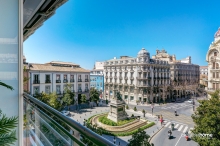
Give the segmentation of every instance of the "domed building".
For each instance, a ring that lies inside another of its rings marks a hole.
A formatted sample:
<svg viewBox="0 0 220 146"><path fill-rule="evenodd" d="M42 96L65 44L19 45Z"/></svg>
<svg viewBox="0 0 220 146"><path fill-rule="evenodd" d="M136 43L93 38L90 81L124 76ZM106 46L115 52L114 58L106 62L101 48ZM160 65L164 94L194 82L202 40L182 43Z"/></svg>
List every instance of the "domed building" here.
<svg viewBox="0 0 220 146"><path fill-rule="evenodd" d="M209 49L206 56L206 60L208 63L208 87L207 89L208 93L211 93L215 91L216 90L220 89L219 84L220 84L220 80L219 76L220 70L219 66L220 62L220 54L219 56L220 48L220 27L216 33L215 32L214 38L214 42L211 43L209 47Z"/></svg>
<svg viewBox="0 0 220 146"><path fill-rule="evenodd" d="M155 102L168 99L170 96L169 92L167 92L167 88L170 84L169 77L170 79L169 69L169 65L167 61L160 60L156 59L150 59L150 53L145 49L143 48L138 52L137 57L121 56L119 59L115 58L104 62L104 65L105 87L104 87L107 100L113 98L113 90L118 90L122 94L122 98L128 103L132 103L136 104L136 102L151 102L151 101Z"/></svg>

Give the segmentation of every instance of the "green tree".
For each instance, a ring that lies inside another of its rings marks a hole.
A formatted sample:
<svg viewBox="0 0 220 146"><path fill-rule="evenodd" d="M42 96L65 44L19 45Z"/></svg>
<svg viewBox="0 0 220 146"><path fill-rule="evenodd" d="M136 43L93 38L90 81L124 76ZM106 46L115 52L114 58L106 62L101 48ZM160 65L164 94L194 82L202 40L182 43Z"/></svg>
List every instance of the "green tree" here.
<svg viewBox="0 0 220 146"><path fill-rule="evenodd" d="M16 117L7 118L5 114L2 114L2 112L0 109L0 145L3 146L8 146L12 144L17 140L16 136L16 132L17 131L13 130L16 126L18 123L18 118Z"/></svg>
<svg viewBox="0 0 220 146"><path fill-rule="evenodd" d="M96 88L91 88L90 91L90 96L91 100L97 104L98 106L98 103L97 103L99 100L99 94L98 90L94 89Z"/></svg>
<svg viewBox="0 0 220 146"><path fill-rule="evenodd" d="M57 110L60 110L61 108L61 104L59 100L58 101L58 97L56 93L57 92L52 92L54 93L51 93L47 96L49 96L48 104L52 107Z"/></svg>
<svg viewBox="0 0 220 146"><path fill-rule="evenodd" d="M81 102L84 103L86 103L87 102L86 95L84 94L82 94Z"/></svg>
<svg viewBox="0 0 220 146"><path fill-rule="evenodd" d="M134 111L137 111L136 105L134 108Z"/></svg>
<svg viewBox="0 0 220 146"><path fill-rule="evenodd" d="M2 86L7 88L11 90L14 90L12 86L6 84L0 81L0 86Z"/></svg>
<svg viewBox="0 0 220 146"><path fill-rule="evenodd" d="M148 141L148 139L151 137L144 131L140 131L142 130L138 129L138 132L132 135L132 138L127 141L129 142L128 146L153 146L153 144L150 144Z"/></svg>
<svg viewBox="0 0 220 146"><path fill-rule="evenodd" d="M220 125L219 127L220 119L220 100L219 91L214 92L216 93L211 94L211 96L210 100L200 100L199 102L200 104L198 108L196 109L195 114L192 115L192 118L195 124L194 130L192 130L193 135L194 134L192 138L200 145L215 146L220 145ZM201 134L211 134L213 135L211 139L208 137L202 137L198 135Z"/></svg>
<svg viewBox="0 0 220 146"><path fill-rule="evenodd" d="M65 88L64 89L64 95L62 99L64 105L68 106L68 110L69 110L69 106L72 104L74 104L74 96L75 96L74 92L71 91L71 89L72 85L70 84L66 84Z"/></svg>

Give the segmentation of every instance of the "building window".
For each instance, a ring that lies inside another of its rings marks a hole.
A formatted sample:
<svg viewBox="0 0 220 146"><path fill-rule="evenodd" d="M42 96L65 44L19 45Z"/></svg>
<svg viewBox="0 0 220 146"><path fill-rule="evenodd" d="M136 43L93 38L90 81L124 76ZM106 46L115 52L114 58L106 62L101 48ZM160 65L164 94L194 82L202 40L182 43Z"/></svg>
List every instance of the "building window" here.
<svg viewBox="0 0 220 146"><path fill-rule="evenodd" d="M50 76L51 75L46 75L46 79L45 83L51 83Z"/></svg>
<svg viewBox="0 0 220 146"><path fill-rule="evenodd" d="M82 92L81 84L78 84L78 92Z"/></svg>
<svg viewBox="0 0 220 146"><path fill-rule="evenodd" d="M35 74L34 77L34 84L39 84L40 83L39 79L39 75L37 74Z"/></svg>
<svg viewBox="0 0 220 146"><path fill-rule="evenodd" d="M74 82L74 75L71 75L70 78L70 82Z"/></svg>
<svg viewBox="0 0 220 146"><path fill-rule="evenodd" d="M67 75L64 75L64 78L63 83L67 83L68 82L67 77Z"/></svg>
<svg viewBox="0 0 220 146"><path fill-rule="evenodd" d="M216 69L219 69L219 65L220 64L216 63Z"/></svg>
<svg viewBox="0 0 220 146"><path fill-rule="evenodd" d="M213 83L212 88L215 89L215 83Z"/></svg>
<svg viewBox="0 0 220 146"><path fill-rule="evenodd" d="M215 78L215 73L213 73L213 78Z"/></svg>
<svg viewBox="0 0 220 146"><path fill-rule="evenodd" d="M131 101L134 100L134 96L130 96L130 99Z"/></svg>
<svg viewBox="0 0 220 146"><path fill-rule="evenodd" d="M128 97L128 95L124 95L124 96L125 101Z"/></svg>
<svg viewBox="0 0 220 146"><path fill-rule="evenodd" d="M45 93L49 94L50 92L50 86L45 86Z"/></svg>
<svg viewBox="0 0 220 146"><path fill-rule="evenodd" d="M40 87L39 86L35 86L33 87L34 93L33 91L34 95L41 93L40 92Z"/></svg>
<svg viewBox="0 0 220 146"><path fill-rule="evenodd" d="M72 84L71 87L71 91L74 92L74 84Z"/></svg>
<svg viewBox="0 0 220 146"><path fill-rule="evenodd" d="M217 56L217 52L214 52L214 56Z"/></svg>
<svg viewBox="0 0 220 146"><path fill-rule="evenodd" d="M56 83L61 83L60 76L61 75L56 75Z"/></svg>
<svg viewBox="0 0 220 146"><path fill-rule="evenodd" d="M79 82L83 81L81 79L81 75L78 75L78 82Z"/></svg>
<svg viewBox="0 0 220 146"><path fill-rule="evenodd" d="M56 92L57 94L61 94L61 92L60 85L56 85Z"/></svg>
<svg viewBox="0 0 220 146"><path fill-rule="evenodd" d="M102 87L102 82L100 82L100 86Z"/></svg>

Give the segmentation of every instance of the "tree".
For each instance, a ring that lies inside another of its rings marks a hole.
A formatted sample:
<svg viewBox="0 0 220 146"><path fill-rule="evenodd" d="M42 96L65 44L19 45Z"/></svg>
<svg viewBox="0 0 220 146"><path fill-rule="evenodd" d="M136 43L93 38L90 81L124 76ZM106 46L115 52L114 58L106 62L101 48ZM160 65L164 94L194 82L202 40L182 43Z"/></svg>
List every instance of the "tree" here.
<svg viewBox="0 0 220 146"><path fill-rule="evenodd" d="M16 132L17 131L13 130L16 126L18 123L18 118L16 117L12 117L8 118L4 113L2 116L2 112L0 109L0 145L2 146L6 146L11 145L17 140L16 136Z"/></svg>
<svg viewBox="0 0 220 146"><path fill-rule="evenodd" d="M86 103L87 102L86 95L84 94L82 94L81 102L84 103Z"/></svg>
<svg viewBox="0 0 220 146"><path fill-rule="evenodd" d="M140 131L142 130L138 129L138 132L132 135L132 138L127 141L129 142L128 146L153 146L153 144L150 144L148 141L148 139L151 137L144 131Z"/></svg>
<svg viewBox="0 0 220 146"><path fill-rule="evenodd" d="M98 90L94 89L96 88L91 88L90 91L90 96L92 101L95 102L96 102L97 106L99 104L97 103L99 100L99 94Z"/></svg>
<svg viewBox="0 0 220 146"><path fill-rule="evenodd" d="M137 111L136 105L134 108L134 111Z"/></svg>
<svg viewBox="0 0 220 146"><path fill-rule="evenodd" d="M64 89L64 95L62 99L64 105L68 106L68 110L69 110L69 106L72 104L74 104L74 96L75 96L74 92L71 91L72 85L70 84L66 84L65 88Z"/></svg>
<svg viewBox="0 0 220 146"><path fill-rule="evenodd" d="M14 90L12 86L6 84L0 81L0 86L2 86L7 88L11 90Z"/></svg>
<svg viewBox="0 0 220 146"><path fill-rule="evenodd" d="M219 91L214 92L216 93L211 94L211 96L210 100L201 100L199 101L200 105L192 116L192 118L195 124L195 126L192 132L194 134L192 138L200 145L204 145L215 146L220 145L220 125L219 127L220 119L220 100ZM211 139L208 137L200 137L202 136L198 134L212 134L212 138Z"/></svg>
<svg viewBox="0 0 220 146"><path fill-rule="evenodd" d="M60 110L61 106L61 104L59 100L58 102L58 97L56 93L57 92L52 92L54 93L50 93L48 96L50 97L48 103L50 106L57 110Z"/></svg>

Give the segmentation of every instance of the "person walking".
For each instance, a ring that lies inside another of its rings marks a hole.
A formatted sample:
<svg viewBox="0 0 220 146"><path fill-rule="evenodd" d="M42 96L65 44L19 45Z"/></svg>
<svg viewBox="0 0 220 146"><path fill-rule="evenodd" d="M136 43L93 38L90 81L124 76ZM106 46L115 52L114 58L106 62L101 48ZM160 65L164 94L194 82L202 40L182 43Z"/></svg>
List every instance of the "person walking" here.
<svg viewBox="0 0 220 146"><path fill-rule="evenodd" d="M161 125L162 127L163 119L162 114L161 116L160 114L160 119Z"/></svg>

